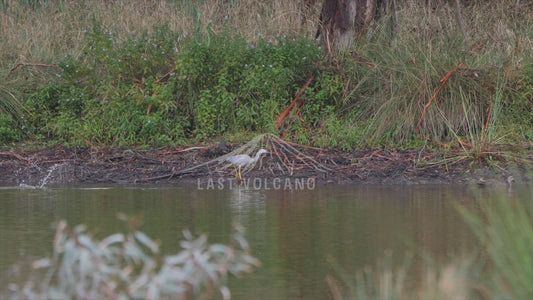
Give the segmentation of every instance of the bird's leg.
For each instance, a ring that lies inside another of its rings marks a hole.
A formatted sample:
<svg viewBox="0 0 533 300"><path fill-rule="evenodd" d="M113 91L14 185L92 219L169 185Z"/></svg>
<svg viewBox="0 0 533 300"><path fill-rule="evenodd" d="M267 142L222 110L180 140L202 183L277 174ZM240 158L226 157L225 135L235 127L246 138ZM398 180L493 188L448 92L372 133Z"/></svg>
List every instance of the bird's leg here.
<svg viewBox="0 0 533 300"><path fill-rule="evenodd" d="M235 181L237 181L239 173L238 172L237 167L234 163L235 177Z"/></svg>
<svg viewBox="0 0 533 300"><path fill-rule="evenodd" d="M239 180L240 184L238 185L242 186L244 184L244 180L242 179L241 166L239 166L238 170Z"/></svg>

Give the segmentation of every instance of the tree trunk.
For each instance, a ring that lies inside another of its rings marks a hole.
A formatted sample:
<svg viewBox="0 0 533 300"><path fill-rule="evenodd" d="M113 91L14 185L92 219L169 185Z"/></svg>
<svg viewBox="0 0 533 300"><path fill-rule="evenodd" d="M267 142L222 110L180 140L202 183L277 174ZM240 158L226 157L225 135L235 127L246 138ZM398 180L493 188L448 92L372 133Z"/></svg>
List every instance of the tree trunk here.
<svg viewBox="0 0 533 300"><path fill-rule="evenodd" d="M342 51L351 47L356 36L362 34L374 17L376 10L376 4L378 0L324 0L323 3L321 17L321 26L317 35L321 35L321 40L328 48L332 52Z"/></svg>

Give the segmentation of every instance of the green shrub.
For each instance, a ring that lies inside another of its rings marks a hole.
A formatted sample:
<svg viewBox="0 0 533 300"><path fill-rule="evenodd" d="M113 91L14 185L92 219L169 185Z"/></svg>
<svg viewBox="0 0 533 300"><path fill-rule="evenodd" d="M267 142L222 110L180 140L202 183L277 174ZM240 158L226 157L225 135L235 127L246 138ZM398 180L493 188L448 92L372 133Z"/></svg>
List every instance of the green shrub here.
<svg viewBox="0 0 533 300"><path fill-rule="evenodd" d="M5 114L0 111L0 143L8 144L9 143L19 141L23 136L23 131L26 130L26 126L24 125L21 126L19 123L14 121L12 116Z"/></svg>
<svg viewBox="0 0 533 300"><path fill-rule="evenodd" d="M40 88L31 97L29 103L35 115L33 122L34 128L43 136L58 139L65 144L93 144L121 146L147 145L158 146L181 143L186 138L196 136L200 138L240 131L265 131L274 130L274 123L279 112L290 103L299 87L316 69L316 63L320 58L320 51L312 41L305 39L293 40L283 37L268 41L261 39L255 44L247 43L243 38L225 33L208 35L200 39L172 32L166 27L159 28L153 32L135 33L121 40L113 33L95 24L93 30L86 33L87 45L85 52L79 57L67 56L58 63L60 70L53 82Z"/></svg>

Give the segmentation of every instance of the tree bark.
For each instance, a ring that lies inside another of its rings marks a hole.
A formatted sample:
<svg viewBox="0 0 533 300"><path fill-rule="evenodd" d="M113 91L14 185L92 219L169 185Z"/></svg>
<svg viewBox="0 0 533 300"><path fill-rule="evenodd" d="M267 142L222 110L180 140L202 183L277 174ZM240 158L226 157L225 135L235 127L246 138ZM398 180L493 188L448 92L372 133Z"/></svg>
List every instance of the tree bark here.
<svg viewBox="0 0 533 300"><path fill-rule="evenodd" d="M324 0L323 3L321 17L321 25L317 35L321 35L321 40L328 48L332 52L342 51L351 47L356 37L362 34L374 17L376 10L376 5L378 0Z"/></svg>

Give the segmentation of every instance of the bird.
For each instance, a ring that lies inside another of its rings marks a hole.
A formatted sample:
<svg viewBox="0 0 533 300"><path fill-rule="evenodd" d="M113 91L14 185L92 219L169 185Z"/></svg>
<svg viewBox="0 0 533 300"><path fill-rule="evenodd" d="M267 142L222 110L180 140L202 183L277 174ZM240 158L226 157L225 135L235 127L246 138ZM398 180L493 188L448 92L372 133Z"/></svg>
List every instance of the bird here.
<svg viewBox="0 0 533 300"><path fill-rule="evenodd" d="M254 163L257 162L262 154L266 153L270 153L268 151L264 149L260 149L256 154L254 158L252 158L248 155L247 154L243 154L232 156L226 158L226 161L231 163L234 165L236 173L236 181L238 178L242 180L241 167L249 165Z"/></svg>

